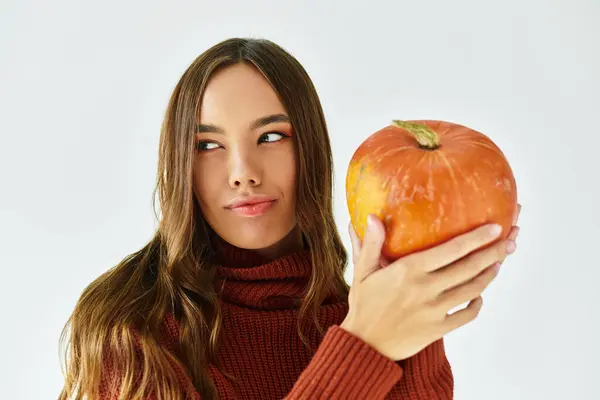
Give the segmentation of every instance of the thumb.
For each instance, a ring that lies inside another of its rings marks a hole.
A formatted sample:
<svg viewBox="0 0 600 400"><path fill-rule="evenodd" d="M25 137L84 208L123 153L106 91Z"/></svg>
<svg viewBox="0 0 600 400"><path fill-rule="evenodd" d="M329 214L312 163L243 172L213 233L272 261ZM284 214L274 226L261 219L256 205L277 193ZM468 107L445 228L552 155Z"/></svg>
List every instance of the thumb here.
<svg viewBox="0 0 600 400"><path fill-rule="evenodd" d="M381 249L385 240L385 229L382 222L374 214L370 214L367 218L367 230L364 236L361 250L358 258L358 262L355 264L354 279L355 283L360 283L376 270L380 268Z"/></svg>
<svg viewBox="0 0 600 400"><path fill-rule="evenodd" d="M351 241L352 253L352 263L355 264L358 262L358 257L359 257L362 245L361 241L353 227L352 222L350 222L348 228Z"/></svg>

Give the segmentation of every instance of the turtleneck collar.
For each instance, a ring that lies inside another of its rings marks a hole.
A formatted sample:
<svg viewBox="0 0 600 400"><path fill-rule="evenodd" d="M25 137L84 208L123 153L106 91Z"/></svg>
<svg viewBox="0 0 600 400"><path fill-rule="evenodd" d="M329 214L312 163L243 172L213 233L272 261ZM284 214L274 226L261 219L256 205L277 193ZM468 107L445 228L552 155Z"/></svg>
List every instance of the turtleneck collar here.
<svg viewBox="0 0 600 400"><path fill-rule="evenodd" d="M221 294L223 301L247 308L269 310L297 308L304 294L312 272L311 252L305 248L272 260L267 259L254 251L239 248L221 240L217 247L216 288Z"/></svg>

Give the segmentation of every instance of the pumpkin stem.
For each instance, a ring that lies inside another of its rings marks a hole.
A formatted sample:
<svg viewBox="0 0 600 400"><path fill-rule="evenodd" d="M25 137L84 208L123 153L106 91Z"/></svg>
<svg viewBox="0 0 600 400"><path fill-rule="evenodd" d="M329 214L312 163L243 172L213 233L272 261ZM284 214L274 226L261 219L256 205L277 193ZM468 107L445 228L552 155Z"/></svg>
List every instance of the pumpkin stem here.
<svg viewBox="0 0 600 400"><path fill-rule="evenodd" d="M397 120L393 120L393 125L406 130L412 134L420 145L420 147L429 150L433 150L439 147L440 140L438 134L429 127L425 125L406 121Z"/></svg>

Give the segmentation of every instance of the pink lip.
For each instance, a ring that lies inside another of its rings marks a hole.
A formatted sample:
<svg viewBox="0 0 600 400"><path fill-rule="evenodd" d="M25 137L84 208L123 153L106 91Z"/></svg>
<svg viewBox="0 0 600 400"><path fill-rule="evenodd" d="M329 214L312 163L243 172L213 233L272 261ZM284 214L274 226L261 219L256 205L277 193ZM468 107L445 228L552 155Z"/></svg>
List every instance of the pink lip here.
<svg viewBox="0 0 600 400"><path fill-rule="evenodd" d="M226 205L226 208L241 216L252 217L263 215L273 206L277 199L271 196L259 194L251 194L247 195L239 196Z"/></svg>
<svg viewBox="0 0 600 400"><path fill-rule="evenodd" d="M253 217L262 215L266 213L274 204L276 200L268 200L270 201L265 201L242 205L231 207L229 209L239 215L247 217Z"/></svg>

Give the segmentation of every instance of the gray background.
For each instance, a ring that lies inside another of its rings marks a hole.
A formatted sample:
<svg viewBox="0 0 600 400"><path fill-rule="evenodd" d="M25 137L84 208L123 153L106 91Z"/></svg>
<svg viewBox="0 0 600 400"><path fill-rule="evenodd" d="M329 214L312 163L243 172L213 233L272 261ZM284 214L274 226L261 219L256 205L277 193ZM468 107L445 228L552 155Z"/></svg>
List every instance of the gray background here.
<svg viewBox="0 0 600 400"><path fill-rule="evenodd" d="M313 78L322 99L332 139L336 166L336 219L349 249L344 186L346 168L354 150L369 134L397 119L427 118L454 121L485 132L504 150L514 170L523 207L517 253L506 262L497 280L484 294L484 309L477 320L447 335L447 350L455 375L457 399L598 399L600 297L598 293L600 266L598 259L600 181L598 123L600 112L600 4L599 0L411 1L328 2L238 1L211 2L191 1L0 1L0 135L0 226L0 302L2 310L0 373L0 397L8 399L55 399L62 384L57 344L59 333L84 287L96 277L150 240L155 225L150 202L155 178L159 129L170 92L188 64L210 45L232 36L266 37L277 42L297 56Z"/></svg>

